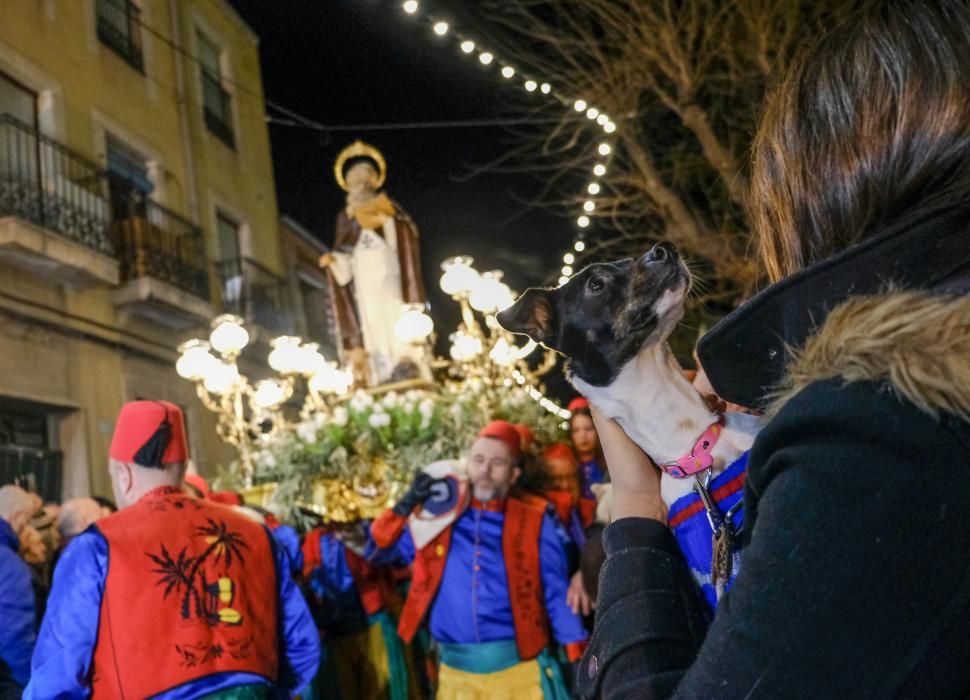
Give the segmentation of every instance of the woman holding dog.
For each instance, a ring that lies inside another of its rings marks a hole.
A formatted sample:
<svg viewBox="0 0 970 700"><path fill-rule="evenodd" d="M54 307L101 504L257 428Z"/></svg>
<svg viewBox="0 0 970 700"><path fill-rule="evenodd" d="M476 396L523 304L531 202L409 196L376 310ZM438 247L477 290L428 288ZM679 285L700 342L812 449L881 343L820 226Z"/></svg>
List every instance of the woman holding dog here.
<svg viewBox="0 0 970 700"><path fill-rule="evenodd" d="M658 471L617 425L593 412L614 485L613 522L604 533L607 562L601 574L595 634L579 671L578 690L581 697L786 698L938 698L970 695L970 666L965 662L970 626L970 272L970 9L963 0L879 0L858 17L824 36L797 62L767 102L754 144L750 209L765 266L774 284L721 322L703 340L698 351L714 388L723 399L766 412L765 424L750 454L744 497L743 562L736 581L709 625L681 555L665 522Z"/></svg>

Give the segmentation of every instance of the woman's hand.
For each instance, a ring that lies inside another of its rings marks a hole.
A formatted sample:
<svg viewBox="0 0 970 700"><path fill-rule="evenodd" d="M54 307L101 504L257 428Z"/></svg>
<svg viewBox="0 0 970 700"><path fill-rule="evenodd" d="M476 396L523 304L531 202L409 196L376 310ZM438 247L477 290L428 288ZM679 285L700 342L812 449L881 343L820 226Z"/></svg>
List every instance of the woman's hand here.
<svg viewBox="0 0 970 700"><path fill-rule="evenodd" d="M571 578L566 597L567 604L576 615L588 616L595 607L595 601L591 600L589 595L585 588L581 571L577 571Z"/></svg>
<svg viewBox="0 0 970 700"><path fill-rule="evenodd" d="M646 517L666 522L667 509L661 498L660 487L661 473L648 456L632 441L615 421L606 417L591 405L591 412L606 460L612 484L612 517L613 521L626 517Z"/></svg>

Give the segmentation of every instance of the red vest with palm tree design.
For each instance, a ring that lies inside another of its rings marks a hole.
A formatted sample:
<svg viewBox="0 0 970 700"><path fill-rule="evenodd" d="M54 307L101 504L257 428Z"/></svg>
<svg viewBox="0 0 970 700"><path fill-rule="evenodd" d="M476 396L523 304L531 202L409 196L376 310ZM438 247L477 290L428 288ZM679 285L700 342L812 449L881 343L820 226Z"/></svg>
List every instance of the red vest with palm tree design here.
<svg viewBox="0 0 970 700"><path fill-rule="evenodd" d="M135 504L95 524L109 545L108 568L101 606L99 629L93 660L92 688L94 697L117 698L145 698L213 674L250 673L275 682L278 674L277 577L268 531L264 527L227 507L189 497L174 487L152 491Z"/></svg>

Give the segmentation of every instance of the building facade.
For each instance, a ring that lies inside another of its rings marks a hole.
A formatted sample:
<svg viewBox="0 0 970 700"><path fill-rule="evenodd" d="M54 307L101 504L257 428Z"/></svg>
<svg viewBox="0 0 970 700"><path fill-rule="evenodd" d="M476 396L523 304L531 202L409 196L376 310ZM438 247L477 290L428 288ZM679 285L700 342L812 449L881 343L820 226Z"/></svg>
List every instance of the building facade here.
<svg viewBox="0 0 970 700"><path fill-rule="evenodd" d="M184 338L207 335L209 320L222 311L238 313L257 328L257 342L293 329L274 185L256 36L224 0L0 0L0 263L0 483L18 477L51 498L110 493L106 469L108 447L119 407L128 399L169 399L186 409L192 456L204 474L233 456L216 438L214 418L197 401L193 387L175 374L176 347Z"/></svg>

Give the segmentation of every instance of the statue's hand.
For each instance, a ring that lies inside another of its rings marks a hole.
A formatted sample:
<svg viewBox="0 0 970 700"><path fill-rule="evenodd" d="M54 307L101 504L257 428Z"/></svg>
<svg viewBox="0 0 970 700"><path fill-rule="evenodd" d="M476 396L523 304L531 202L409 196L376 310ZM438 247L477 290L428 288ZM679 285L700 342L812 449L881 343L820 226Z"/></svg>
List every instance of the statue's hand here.
<svg viewBox="0 0 970 700"><path fill-rule="evenodd" d="M318 261L318 265L322 268L326 268L332 264L335 260L334 256L330 253L326 253L321 255Z"/></svg>

